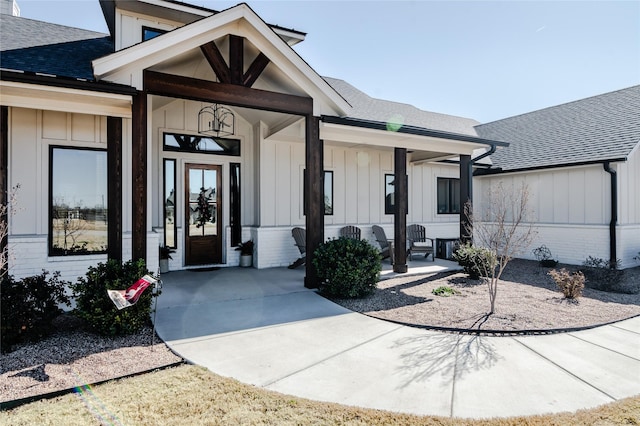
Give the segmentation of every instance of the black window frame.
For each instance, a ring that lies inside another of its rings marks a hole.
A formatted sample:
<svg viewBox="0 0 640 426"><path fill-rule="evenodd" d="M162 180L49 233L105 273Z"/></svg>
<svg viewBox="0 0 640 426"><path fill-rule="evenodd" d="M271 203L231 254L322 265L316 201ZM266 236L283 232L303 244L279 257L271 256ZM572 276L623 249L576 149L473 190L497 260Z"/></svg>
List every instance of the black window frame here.
<svg viewBox="0 0 640 426"><path fill-rule="evenodd" d="M240 139L230 138L215 138L210 136L206 136L190 134L184 134L172 132L163 132L162 141L163 151L176 152L185 152L209 155L218 155L236 157L241 157L242 144ZM178 147L167 145L166 140L167 136L176 136L194 138L200 138L211 139L215 141L223 141L230 142L238 146L232 152L224 151L210 151Z"/></svg>
<svg viewBox="0 0 640 426"><path fill-rule="evenodd" d="M384 186L383 190L384 196L384 215L391 215L395 214L395 186L394 191L387 193L387 185L394 185L393 181L395 181L395 174L384 173ZM408 213L409 200L407 198L407 212L404 212L406 216ZM389 195L393 195L393 202L390 201L388 197ZM406 177L407 183L408 185L408 177ZM387 183L390 179L392 182Z"/></svg>
<svg viewBox="0 0 640 426"><path fill-rule="evenodd" d="M241 238L242 236L241 213L241 163L230 163L230 177L229 181L230 189L230 219L231 241L231 246L234 247L238 246L242 242Z"/></svg>
<svg viewBox="0 0 640 426"><path fill-rule="evenodd" d="M167 30L163 30L156 28L147 26L143 26L141 32L141 39L143 42L149 40L166 33L168 32ZM147 36L148 33L154 33L156 34L148 38Z"/></svg>
<svg viewBox="0 0 640 426"><path fill-rule="evenodd" d="M54 196L53 192L54 188L54 150L81 151L88 151L104 153L105 161L108 161L108 156L107 149L88 147L80 147L61 145L49 145L49 157L48 161L49 165L48 176L48 214L47 218L48 222L47 252L49 257L86 256L108 254L109 230L108 199L108 176L105 176L105 182L107 182L107 187L104 194L107 198L103 204L105 206L103 214L107 223L106 236L104 250L96 250L92 251L84 250L73 250L69 252L60 252L60 249L54 249L54 238L53 234L54 230L53 223L54 215L53 200ZM104 172L107 173L107 168Z"/></svg>
<svg viewBox="0 0 640 426"><path fill-rule="evenodd" d="M460 178L439 177L437 178L436 197L436 210L438 215L461 214L460 203L459 196L456 201L455 193L460 194ZM446 208L444 211L440 211L440 192L441 182L446 182L447 188L447 197ZM454 189L457 183L457 191ZM453 207L457 206L457 210Z"/></svg>
<svg viewBox="0 0 640 426"><path fill-rule="evenodd" d="M327 207L327 203L323 201L324 207L324 216L334 216L334 187L333 170L324 170L323 177L322 185L323 191L323 200L326 199L325 184L328 175L330 178L331 182L330 205L331 206ZM304 189L306 186L306 177L307 173L305 168L303 174L303 215L306 215L306 205L307 195Z"/></svg>
<svg viewBox="0 0 640 426"><path fill-rule="evenodd" d="M163 216L164 238L164 247L176 249L178 245L177 222L177 190L176 186L177 182L177 164L176 159L169 159L165 158L163 162ZM166 205L167 195L167 178L166 174L167 170L167 164L171 163L173 164L173 182L172 182L174 193L174 203L173 238L173 245L167 243L167 209Z"/></svg>

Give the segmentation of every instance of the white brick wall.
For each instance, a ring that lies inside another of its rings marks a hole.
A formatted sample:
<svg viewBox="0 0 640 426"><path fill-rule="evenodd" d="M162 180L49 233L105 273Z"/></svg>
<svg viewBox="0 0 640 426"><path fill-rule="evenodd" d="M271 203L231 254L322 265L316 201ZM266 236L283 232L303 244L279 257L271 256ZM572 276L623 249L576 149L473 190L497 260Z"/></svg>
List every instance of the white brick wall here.
<svg viewBox="0 0 640 426"><path fill-rule="evenodd" d="M254 266L259 269L273 267L280 267L287 266L300 257L300 253L294 242L291 232L292 227L262 227L251 230L256 236L255 240L257 247L257 253L254 259ZM459 236L459 223L422 224L427 227L427 232L430 237L437 238L455 238ZM375 248L379 246L373 234L371 225L362 225L358 225L362 232L362 239L367 239ZM325 226L324 235L326 240L338 237L340 228L345 225L333 225L331 226ZM383 224L382 226L388 238L393 238L394 233L393 224Z"/></svg>
<svg viewBox="0 0 640 426"><path fill-rule="evenodd" d="M107 261L107 255L58 256L48 257L47 236L9 236L9 273L17 279L40 274L43 269L52 273L59 270L62 280L74 282L80 277L85 275L89 267ZM158 268L158 236L151 233L147 237L148 269L154 273ZM123 260L131 260L131 234L123 234Z"/></svg>
<svg viewBox="0 0 640 426"><path fill-rule="evenodd" d="M607 260L609 259L609 230L608 226L598 225L564 225L543 224L534 226L538 233L537 237L528 249L516 257L535 260L532 250L542 245L544 245L550 249L554 258L560 262L567 264L580 265L590 256Z"/></svg>
<svg viewBox="0 0 640 426"><path fill-rule="evenodd" d="M633 258L640 255L640 225L632 225L628 226L618 226L618 251L617 255L621 262L621 268L628 268L640 266L640 260Z"/></svg>

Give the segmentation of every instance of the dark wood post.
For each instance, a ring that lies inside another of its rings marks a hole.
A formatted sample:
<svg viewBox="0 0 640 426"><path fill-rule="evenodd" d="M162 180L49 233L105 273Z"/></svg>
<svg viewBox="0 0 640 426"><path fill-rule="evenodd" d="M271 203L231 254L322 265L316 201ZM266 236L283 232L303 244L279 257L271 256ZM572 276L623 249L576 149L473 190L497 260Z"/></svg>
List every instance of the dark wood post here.
<svg viewBox="0 0 640 426"><path fill-rule="evenodd" d="M8 146L9 142L8 127L8 106L0 106L0 205L7 207L8 205ZM0 250L3 262L0 269L0 276L4 276L8 270L8 235L9 231L8 224L8 209L5 209L0 217L0 221L6 224L6 234L1 236L0 245Z"/></svg>
<svg viewBox="0 0 640 426"><path fill-rule="evenodd" d="M107 156L108 186L108 258L122 262L122 119L115 117L107 117Z"/></svg>
<svg viewBox="0 0 640 426"><path fill-rule="evenodd" d="M460 155L460 219L460 238L462 243L470 243L472 240L472 217L467 214L467 203L472 207L472 172L471 155Z"/></svg>
<svg viewBox="0 0 640 426"><path fill-rule="evenodd" d="M132 209L132 256L133 260L142 259L146 260L146 256L147 246L146 242L147 220L147 94L144 92L139 92L133 97L132 120Z"/></svg>
<svg viewBox="0 0 640 426"><path fill-rule="evenodd" d="M308 288L317 288L319 284L316 270L312 263L314 251L324 242L324 208L323 185L323 142L319 137L319 118L309 114L306 118L305 156L306 166L306 175L304 191L306 195L305 199L306 221L306 274L303 285Z"/></svg>
<svg viewBox="0 0 640 426"><path fill-rule="evenodd" d="M394 272L401 273L407 272L406 254L406 216L408 209L408 195L407 162L407 150L404 148L395 148L394 153L394 197L395 201L394 220L394 263L393 268Z"/></svg>

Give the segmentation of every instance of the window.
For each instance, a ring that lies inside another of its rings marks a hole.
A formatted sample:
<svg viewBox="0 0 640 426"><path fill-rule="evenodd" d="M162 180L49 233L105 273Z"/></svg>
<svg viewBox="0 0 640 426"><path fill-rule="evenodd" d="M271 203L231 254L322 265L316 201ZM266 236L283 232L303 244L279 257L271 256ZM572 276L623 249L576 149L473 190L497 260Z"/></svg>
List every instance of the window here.
<svg viewBox="0 0 640 426"><path fill-rule="evenodd" d="M230 163L230 217L231 239L231 246L235 247L241 243L241 235L242 231L241 220L241 201L240 178L240 163Z"/></svg>
<svg viewBox="0 0 640 426"><path fill-rule="evenodd" d="M106 253L108 236L107 193L107 154L105 150L67 148L63 147L50 147L49 234L49 255L54 256Z"/></svg>
<svg viewBox="0 0 640 426"><path fill-rule="evenodd" d="M333 171L324 171L324 192L323 196L324 202L324 215L333 215ZM306 170L304 170L303 189L303 211L306 216L306 197L307 195L304 189L306 186Z"/></svg>
<svg viewBox="0 0 640 426"><path fill-rule="evenodd" d="M185 135L169 133L164 133L164 139L163 144L164 150L171 151L191 152L235 156L240 156L240 140L233 139L217 138L195 135Z"/></svg>
<svg viewBox="0 0 640 426"><path fill-rule="evenodd" d="M148 40L156 37L167 32L166 30L162 30L149 27L143 27L142 30L142 41L146 41Z"/></svg>
<svg viewBox="0 0 640 426"><path fill-rule="evenodd" d="M384 191L385 195L385 214L395 214L395 174L385 174L385 187ZM407 207L408 205L408 199L407 201Z"/></svg>
<svg viewBox="0 0 640 426"><path fill-rule="evenodd" d="M395 195L395 184L394 186L395 175L391 174L385 174L385 214L394 214L395 210L395 203L394 199Z"/></svg>
<svg viewBox="0 0 640 426"><path fill-rule="evenodd" d="M164 238L165 236L164 246L170 248L177 248L176 234L177 236L176 227L176 212L175 208L176 202L176 194L175 190L176 186L176 178L175 174L176 168L176 161L172 159L165 159L164 162Z"/></svg>
<svg viewBox="0 0 640 426"><path fill-rule="evenodd" d="M324 215L333 215L333 171L325 171L324 174Z"/></svg>
<svg viewBox="0 0 640 426"><path fill-rule="evenodd" d="M460 214L460 180L456 178L437 178L437 184L438 214Z"/></svg>

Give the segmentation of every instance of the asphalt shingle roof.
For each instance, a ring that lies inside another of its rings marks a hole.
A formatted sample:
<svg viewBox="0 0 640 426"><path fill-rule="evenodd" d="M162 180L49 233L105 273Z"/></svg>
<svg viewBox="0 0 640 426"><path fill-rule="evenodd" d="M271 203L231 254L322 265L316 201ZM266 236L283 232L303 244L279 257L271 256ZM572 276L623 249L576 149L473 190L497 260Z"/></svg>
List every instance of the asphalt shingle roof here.
<svg viewBox="0 0 640 426"><path fill-rule="evenodd" d="M627 158L631 152L640 142L640 85L512 117L497 121L476 126L477 134L483 138L508 141L510 145L507 149L499 150L491 156L494 167L499 167L504 171L585 163Z"/></svg>
<svg viewBox="0 0 640 426"><path fill-rule="evenodd" d="M373 98L343 80L324 77L327 82L354 108L349 118L366 120L384 123L396 116L401 116L405 125L477 137L474 126L481 123L471 119L443 114L421 110L411 105Z"/></svg>
<svg viewBox="0 0 640 426"><path fill-rule="evenodd" d="M96 32L33 20L4 14L0 14L0 67L4 69L19 70L27 72L34 72L64 77L94 80L91 61L114 52L113 42L108 35Z"/></svg>

